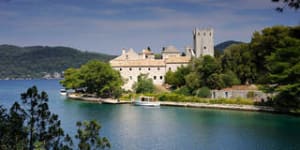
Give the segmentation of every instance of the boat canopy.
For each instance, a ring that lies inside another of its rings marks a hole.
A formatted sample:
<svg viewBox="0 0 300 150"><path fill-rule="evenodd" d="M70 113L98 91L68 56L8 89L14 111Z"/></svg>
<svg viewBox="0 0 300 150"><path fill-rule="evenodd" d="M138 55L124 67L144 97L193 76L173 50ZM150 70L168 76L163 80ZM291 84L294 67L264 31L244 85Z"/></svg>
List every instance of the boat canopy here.
<svg viewBox="0 0 300 150"><path fill-rule="evenodd" d="M140 96L140 100L143 101L156 101L154 97L148 96Z"/></svg>

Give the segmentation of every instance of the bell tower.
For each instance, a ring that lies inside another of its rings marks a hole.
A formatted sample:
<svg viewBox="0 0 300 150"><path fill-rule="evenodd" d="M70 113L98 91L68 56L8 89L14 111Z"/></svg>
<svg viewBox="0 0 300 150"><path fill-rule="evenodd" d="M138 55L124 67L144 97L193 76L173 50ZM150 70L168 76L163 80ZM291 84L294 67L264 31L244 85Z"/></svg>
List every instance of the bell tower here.
<svg viewBox="0 0 300 150"><path fill-rule="evenodd" d="M202 56L209 55L213 57L214 57L214 51L213 30L212 28L204 29L199 29L195 28L193 32L194 50L196 57L200 57Z"/></svg>

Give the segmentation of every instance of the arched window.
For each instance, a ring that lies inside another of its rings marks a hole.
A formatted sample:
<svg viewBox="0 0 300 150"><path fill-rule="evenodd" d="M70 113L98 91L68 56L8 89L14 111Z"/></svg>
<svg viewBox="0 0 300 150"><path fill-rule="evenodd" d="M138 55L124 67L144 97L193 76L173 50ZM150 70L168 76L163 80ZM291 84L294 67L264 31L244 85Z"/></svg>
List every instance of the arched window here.
<svg viewBox="0 0 300 150"><path fill-rule="evenodd" d="M156 76L154 76L153 79L156 80Z"/></svg>

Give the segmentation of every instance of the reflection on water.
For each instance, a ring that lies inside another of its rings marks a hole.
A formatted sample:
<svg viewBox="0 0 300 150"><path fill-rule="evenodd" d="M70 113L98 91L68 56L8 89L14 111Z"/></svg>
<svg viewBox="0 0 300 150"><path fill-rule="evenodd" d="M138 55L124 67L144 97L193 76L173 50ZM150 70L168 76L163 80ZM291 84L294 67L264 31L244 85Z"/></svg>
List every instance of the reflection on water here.
<svg viewBox="0 0 300 150"><path fill-rule="evenodd" d="M68 100L59 94L60 86L57 80L34 80L30 81L0 81L0 99L1 105L10 106L14 100L18 100L20 93L25 91L29 87L36 84L40 90L45 90L49 95L49 101L50 109L55 113L59 114L64 130L68 133L73 134L76 132L75 123L80 120L88 120L95 119L101 122L102 127L101 132L102 135L108 137L112 145L112 149L128 149L132 150L149 149L227 149L288 149L300 149L300 145L298 141L300 138L300 118L291 116L270 114L266 113L220 110L173 107L162 107L157 108L126 105L114 105L90 103L80 101Z"/></svg>

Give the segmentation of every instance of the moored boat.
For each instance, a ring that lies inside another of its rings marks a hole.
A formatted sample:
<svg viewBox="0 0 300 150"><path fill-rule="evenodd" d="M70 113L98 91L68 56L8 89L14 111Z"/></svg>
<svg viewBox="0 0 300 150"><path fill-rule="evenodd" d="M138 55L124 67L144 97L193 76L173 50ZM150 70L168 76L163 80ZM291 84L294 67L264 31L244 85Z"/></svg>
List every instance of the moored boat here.
<svg viewBox="0 0 300 150"><path fill-rule="evenodd" d="M67 95L67 90L65 89L60 89L60 94L63 95Z"/></svg>
<svg viewBox="0 0 300 150"><path fill-rule="evenodd" d="M156 107L160 106L160 103L155 100L154 97L142 96L140 97L138 97L140 98L134 101L133 102L134 105L139 106L145 106Z"/></svg>

